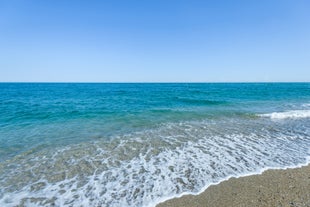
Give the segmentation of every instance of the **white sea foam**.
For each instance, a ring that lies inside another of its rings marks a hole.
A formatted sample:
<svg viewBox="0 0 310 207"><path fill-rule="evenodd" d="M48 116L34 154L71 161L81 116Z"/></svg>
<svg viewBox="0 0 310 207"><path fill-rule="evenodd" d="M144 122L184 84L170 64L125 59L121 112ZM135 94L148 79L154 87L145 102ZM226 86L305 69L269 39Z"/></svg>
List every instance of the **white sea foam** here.
<svg viewBox="0 0 310 207"><path fill-rule="evenodd" d="M166 199L190 193L197 194L212 184L218 183L229 178L258 173L270 168L280 168L299 165L308 161L309 151L309 134L300 134L291 130L284 133L286 126L279 126L278 130L259 123L240 123L230 122L219 124L214 124L206 122L188 122L176 124L168 124L158 129L151 130L125 135L110 141L100 141L92 143L85 143L54 151L37 153L31 157L17 157L14 161L15 165L10 168L7 162L0 166L0 187L0 206L14 206L18 205L31 206L110 206L114 207L129 206L144 206L151 207ZM253 126L257 127L254 134ZM300 129L305 133L310 132Z"/></svg>
<svg viewBox="0 0 310 207"><path fill-rule="evenodd" d="M302 104L302 108L303 107L307 108L310 107L310 103L304 103L306 104Z"/></svg>
<svg viewBox="0 0 310 207"><path fill-rule="evenodd" d="M272 119L291 119L308 118L310 117L310 110L292 110L290 111L280 112L276 112L264 114L260 114L260 116L264 117L268 117Z"/></svg>

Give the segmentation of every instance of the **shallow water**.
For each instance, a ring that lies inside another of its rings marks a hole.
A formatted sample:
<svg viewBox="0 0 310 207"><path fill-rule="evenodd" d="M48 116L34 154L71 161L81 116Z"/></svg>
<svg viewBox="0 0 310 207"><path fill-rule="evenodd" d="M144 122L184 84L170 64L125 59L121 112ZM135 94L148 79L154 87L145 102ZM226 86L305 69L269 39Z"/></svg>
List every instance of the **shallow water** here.
<svg viewBox="0 0 310 207"><path fill-rule="evenodd" d="M0 89L0 206L9 206L153 206L164 199L186 193L197 193L207 186L233 176L239 176L269 168L281 168L300 165L307 162L310 154L310 83L231 84L8 84L2 83Z"/></svg>

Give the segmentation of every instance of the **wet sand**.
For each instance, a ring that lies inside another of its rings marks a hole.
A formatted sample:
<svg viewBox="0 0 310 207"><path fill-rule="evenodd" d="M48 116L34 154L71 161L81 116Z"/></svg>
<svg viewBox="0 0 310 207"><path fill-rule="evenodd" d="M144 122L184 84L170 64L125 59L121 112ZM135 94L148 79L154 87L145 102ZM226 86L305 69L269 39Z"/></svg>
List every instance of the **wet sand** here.
<svg viewBox="0 0 310 207"><path fill-rule="evenodd" d="M304 167L284 170L268 170L260 175L255 175L238 178L232 178L217 185L210 186L207 190L197 196L187 195L180 198L171 199L156 206L159 207L227 207L259 207L310 207L310 165Z"/></svg>

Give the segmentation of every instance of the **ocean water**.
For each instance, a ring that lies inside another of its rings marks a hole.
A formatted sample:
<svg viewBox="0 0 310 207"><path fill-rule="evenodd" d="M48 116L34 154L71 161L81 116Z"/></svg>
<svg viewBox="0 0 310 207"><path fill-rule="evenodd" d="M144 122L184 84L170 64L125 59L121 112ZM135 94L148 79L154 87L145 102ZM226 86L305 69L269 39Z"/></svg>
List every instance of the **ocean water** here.
<svg viewBox="0 0 310 207"><path fill-rule="evenodd" d="M228 178L258 173L268 169L294 167L309 163L310 151L310 83L265 83L147 84L102 84L0 83L0 206L69 206L150 207L166 199L189 193L197 194L212 184L220 182Z"/></svg>

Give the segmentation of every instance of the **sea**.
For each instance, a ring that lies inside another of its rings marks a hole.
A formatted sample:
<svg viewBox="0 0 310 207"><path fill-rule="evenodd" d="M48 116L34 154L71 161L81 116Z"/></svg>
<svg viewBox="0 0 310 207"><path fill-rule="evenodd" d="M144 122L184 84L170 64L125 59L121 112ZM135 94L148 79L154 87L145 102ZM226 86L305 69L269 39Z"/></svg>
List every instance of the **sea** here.
<svg viewBox="0 0 310 207"><path fill-rule="evenodd" d="M198 194L210 186L231 178L261 173L268 169L283 169L303 166L310 162L310 83L0 83L0 207L27 206L36 206L135 207L152 207L165 200L187 194Z"/></svg>

